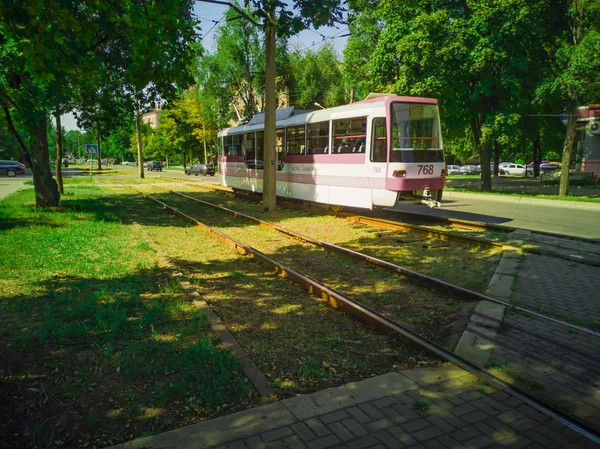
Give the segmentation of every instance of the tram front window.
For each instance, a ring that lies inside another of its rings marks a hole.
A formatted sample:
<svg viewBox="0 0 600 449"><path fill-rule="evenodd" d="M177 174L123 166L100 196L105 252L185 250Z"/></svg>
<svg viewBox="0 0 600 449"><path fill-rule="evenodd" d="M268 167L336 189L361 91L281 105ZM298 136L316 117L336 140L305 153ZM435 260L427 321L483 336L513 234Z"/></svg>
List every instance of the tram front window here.
<svg viewBox="0 0 600 449"><path fill-rule="evenodd" d="M439 114L437 105L406 103L392 103L391 108L392 140L392 147L390 157L390 162L443 162L444 159L441 140Z"/></svg>

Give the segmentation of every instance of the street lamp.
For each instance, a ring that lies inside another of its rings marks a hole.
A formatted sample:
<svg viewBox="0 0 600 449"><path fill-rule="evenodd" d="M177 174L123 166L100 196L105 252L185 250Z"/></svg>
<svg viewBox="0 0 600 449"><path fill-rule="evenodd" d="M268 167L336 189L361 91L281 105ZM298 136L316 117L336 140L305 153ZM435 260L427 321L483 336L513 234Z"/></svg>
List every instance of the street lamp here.
<svg viewBox="0 0 600 449"><path fill-rule="evenodd" d="M314 102L314 105L320 107L322 109L326 109L326 108L319 104L320 103Z"/></svg>

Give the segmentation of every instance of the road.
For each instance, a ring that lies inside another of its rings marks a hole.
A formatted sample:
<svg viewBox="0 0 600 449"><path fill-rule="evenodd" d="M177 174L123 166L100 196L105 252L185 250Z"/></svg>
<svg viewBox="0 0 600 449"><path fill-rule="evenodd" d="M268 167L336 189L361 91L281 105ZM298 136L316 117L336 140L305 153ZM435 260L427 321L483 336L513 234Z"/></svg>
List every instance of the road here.
<svg viewBox="0 0 600 449"><path fill-rule="evenodd" d="M29 188L33 186L26 186L25 182L32 179L32 175L25 175L23 176L18 176L14 178L10 178L6 176L0 177L0 200L22 188Z"/></svg>
<svg viewBox="0 0 600 449"><path fill-rule="evenodd" d="M425 206L416 204L403 204L393 208L403 212L414 213L507 225L513 227L591 238L600 238L600 203L592 203L548 200L495 195L486 195L451 192L445 192L442 209L430 209Z"/></svg>
<svg viewBox="0 0 600 449"><path fill-rule="evenodd" d="M395 207L398 211L502 224L514 227L591 238L600 238L600 203L594 203L545 200L510 196L473 194L454 192L445 192L443 207L439 209L430 209L423 205L406 203ZM219 182L219 177L187 176L181 171L166 171L160 172L145 172L146 177L164 177L213 184ZM12 178L0 177L0 199L24 186L24 181L31 179L31 176ZM130 171L133 177L137 172L137 167L117 166L119 170ZM65 178L71 175L68 169L65 172Z"/></svg>

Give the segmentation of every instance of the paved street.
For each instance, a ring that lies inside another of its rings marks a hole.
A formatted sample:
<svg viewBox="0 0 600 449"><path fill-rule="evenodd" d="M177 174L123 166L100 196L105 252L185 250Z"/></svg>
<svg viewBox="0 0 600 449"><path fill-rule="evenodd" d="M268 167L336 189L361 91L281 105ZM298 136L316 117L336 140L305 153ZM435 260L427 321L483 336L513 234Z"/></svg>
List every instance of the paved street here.
<svg viewBox="0 0 600 449"><path fill-rule="evenodd" d="M444 192L443 208L437 209L430 209L423 205L411 204L397 206L395 209L405 212L416 213L501 224L515 227L592 238L600 238L600 228L598 224L600 217L600 204L579 202L559 201L490 195L483 195L453 192Z"/></svg>
<svg viewBox="0 0 600 449"><path fill-rule="evenodd" d="M29 188L33 186L26 186L25 182L32 179L31 175L25 175L23 176L18 176L14 178L10 178L6 176L0 177L0 200L5 197L22 188Z"/></svg>

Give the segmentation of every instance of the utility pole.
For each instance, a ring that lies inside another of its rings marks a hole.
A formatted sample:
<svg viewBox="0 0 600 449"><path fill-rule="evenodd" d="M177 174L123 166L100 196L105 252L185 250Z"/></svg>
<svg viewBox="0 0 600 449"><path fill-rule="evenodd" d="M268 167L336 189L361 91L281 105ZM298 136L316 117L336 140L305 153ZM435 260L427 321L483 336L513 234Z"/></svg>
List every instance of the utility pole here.
<svg viewBox="0 0 600 449"><path fill-rule="evenodd" d="M140 116L139 107L138 107L135 114L136 124L137 147L138 155L138 164L139 176L142 180L145 176L144 173L142 143L141 137L140 120Z"/></svg>
<svg viewBox="0 0 600 449"><path fill-rule="evenodd" d="M263 186L263 211L274 212L276 207L276 168L277 170L275 143L276 111L276 63L275 58L276 48L275 44L276 22L276 12L275 8L276 2L268 1L266 7L268 8L267 13L263 26L265 28L266 46L265 94L264 153ZM262 26L231 2L220 0L198 0L205 3L218 4L228 6L234 10L243 17L255 25Z"/></svg>
<svg viewBox="0 0 600 449"><path fill-rule="evenodd" d="M275 146L276 110L276 88L275 84L276 74L276 67L275 54L276 50L275 27L274 21L275 15L275 5L271 2L271 7L268 13L265 30L266 42L265 103L265 114L264 135L265 155L263 179L263 210L269 212L274 212L276 207L276 171L277 167Z"/></svg>

